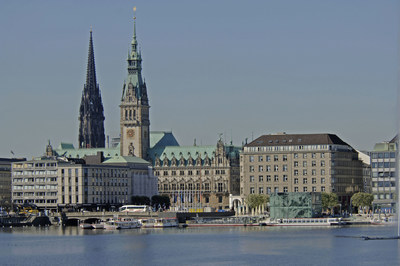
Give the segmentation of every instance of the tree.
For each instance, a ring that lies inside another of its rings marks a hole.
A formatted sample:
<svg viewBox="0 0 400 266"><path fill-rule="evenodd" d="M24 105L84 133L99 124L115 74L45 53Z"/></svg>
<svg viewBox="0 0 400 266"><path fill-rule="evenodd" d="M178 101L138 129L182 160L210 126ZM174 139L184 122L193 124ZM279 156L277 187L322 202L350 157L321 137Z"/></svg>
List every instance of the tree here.
<svg viewBox="0 0 400 266"><path fill-rule="evenodd" d="M150 198L146 196L132 196L131 199L132 204L139 205L150 205Z"/></svg>
<svg viewBox="0 0 400 266"><path fill-rule="evenodd" d="M325 209L329 209L329 210L332 215L333 211L333 208L338 205L338 196L334 193L329 193L323 192L321 193L322 203L322 208Z"/></svg>
<svg viewBox="0 0 400 266"><path fill-rule="evenodd" d="M250 209L254 209L259 207L260 206L269 202L269 196L265 195L251 194L247 197L246 201Z"/></svg>
<svg viewBox="0 0 400 266"><path fill-rule="evenodd" d="M357 192L359 193L355 193L351 198L352 205L359 208L363 209L364 207L369 209L371 206L374 198L372 194L361 192Z"/></svg>
<svg viewBox="0 0 400 266"><path fill-rule="evenodd" d="M167 210L170 206L170 199L168 195L154 195L153 197L152 195L151 202L152 206L158 208L158 206L165 207Z"/></svg>

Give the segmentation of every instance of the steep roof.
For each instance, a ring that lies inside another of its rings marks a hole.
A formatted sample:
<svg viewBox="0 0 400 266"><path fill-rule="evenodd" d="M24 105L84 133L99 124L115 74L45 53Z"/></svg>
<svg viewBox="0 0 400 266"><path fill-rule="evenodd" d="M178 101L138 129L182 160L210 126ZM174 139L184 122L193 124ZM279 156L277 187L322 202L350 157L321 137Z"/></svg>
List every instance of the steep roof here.
<svg viewBox="0 0 400 266"><path fill-rule="evenodd" d="M214 157L213 153L216 149L216 145L212 146L161 146L158 148L154 148L150 150L150 157L153 161L157 156L162 160L165 156L170 159L174 157L179 160L182 156L186 161L190 156L195 159L200 155L203 160L207 154L210 159Z"/></svg>
<svg viewBox="0 0 400 266"><path fill-rule="evenodd" d="M172 132L156 131L151 131L150 134L150 149L155 148L163 146L179 146L179 144L175 138Z"/></svg>
<svg viewBox="0 0 400 266"><path fill-rule="evenodd" d="M248 144L244 145L247 147L260 146L278 146L301 145L330 145L334 144L339 145L344 145L351 146L336 136L338 135L325 133L321 134L288 134L282 133L280 134L263 135Z"/></svg>

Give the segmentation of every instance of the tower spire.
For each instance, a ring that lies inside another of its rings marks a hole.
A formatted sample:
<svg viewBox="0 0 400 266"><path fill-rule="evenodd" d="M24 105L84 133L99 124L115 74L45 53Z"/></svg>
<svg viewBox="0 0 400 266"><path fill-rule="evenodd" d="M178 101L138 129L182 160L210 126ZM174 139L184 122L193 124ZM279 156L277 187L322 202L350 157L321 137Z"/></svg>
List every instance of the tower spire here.
<svg viewBox="0 0 400 266"><path fill-rule="evenodd" d="M90 33L89 48L88 55L87 70L86 85L89 87L96 87L97 83L96 78L95 64L94 53L93 43L92 32L92 26L90 29Z"/></svg>
<svg viewBox="0 0 400 266"><path fill-rule="evenodd" d="M134 32L133 37L136 41L136 5L133 9L134 13L134 18L133 16L134 22Z"/></svg>
<svg viewBox="0 0 400 266"><path fill-rule="evenodd" d="M121 113L120 122L121 130L120 153L123 156L132 156L133 154L132 150L135 151L134 156L136 156L147 159L150 145L150 136L149 105L146 85L143 80L141 72L142 70L142 58L139 51L136 33L136 7L133 8L134 14L134 29L131 44L131 49L127 61L128 65L127 70L128 74L123 86L121 103L120 105Z"/></svg>
<svg viewBox="0 0 400 266"><path fill-rule="evenodd" d="M83 90L80 109L80 114L79 118L80 122L79 133L79 148L88 148L105 147L104 120L104 113L100 91L96 78L95 64L93 43L92 30L91 26L90 33L87 67L86 83Z"/></svg>

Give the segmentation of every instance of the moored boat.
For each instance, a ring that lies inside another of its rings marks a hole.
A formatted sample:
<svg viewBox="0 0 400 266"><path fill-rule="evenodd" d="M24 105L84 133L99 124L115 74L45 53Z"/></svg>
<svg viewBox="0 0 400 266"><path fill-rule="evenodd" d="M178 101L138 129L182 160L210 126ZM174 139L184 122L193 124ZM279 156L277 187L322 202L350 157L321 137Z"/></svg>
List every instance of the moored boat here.
<svg viewBox="0 0 400 266"><path fill-rule="evenodd" d="M263 225L270 226L327 226L342 225L347 224L341 219L343 218L282 218L284 219L279 219L266 221L262 221L260 224L262 223Z"/></svg>
<svg viewBox="0 0 400 266"><path fill-rule="evenodd" d="M123 219L116 221L117 227L117 229L130 229L139 228L141 227L141 223L136 219L128 218L123 218Z"/></svg>
<svg viewBox="0 0 400 266"><path fill-rule="evenodd" d="M154 227L156 220L157 219L153 219L152 218L148 219L141 219L139 220L141 224L141 228L154 228Z"/></svg>
<svg viewBox="0 0 400 266"><path fill-rule="evenodd" d="M106 221L102 223L104 229L110 230L123 229L129 229L140 228L141 226L141 222L140 224L139 220L131 218L120 218L116 219L111 219Z"/></svg>
<svg viewBox="0 0 400 266"><path fill-rule="evenodd" d="M161 219L156 219L154 223L154 228L161 228L174 227L178 227L179 225L178 220L175 218L159 218Z"/></svg>
<svg viewBox="0 0 400 266"><path fill-rule="evenodd" d="M189 227L203 227L216 226L214 227L221 226L258 226L260 225L258 217L235 217L213 218L208 218L196 217L192 220L186 221L186 225Z"/></svg>
<svg viewBox="0 0 400 266"><path fill-rule="evenodd" d="M87 223L81 223L79 226L83 229L94 229L92 225L93 224Z"/></svg>
<svg viewBox="0 0 400 266"><path fill-rule="evenodd" d="M104 229L104 224L102 223L96 223L92 224L93 229Z"/></svg>

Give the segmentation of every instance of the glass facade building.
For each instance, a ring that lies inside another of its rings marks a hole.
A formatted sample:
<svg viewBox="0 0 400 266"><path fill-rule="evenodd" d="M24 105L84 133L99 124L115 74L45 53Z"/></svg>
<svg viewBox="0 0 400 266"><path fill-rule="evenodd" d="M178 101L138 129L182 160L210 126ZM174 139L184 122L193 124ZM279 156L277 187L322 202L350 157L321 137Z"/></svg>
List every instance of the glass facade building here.
<svg viewBox="0 0 400 266"><path fill-rule="evenodd" d="M373 207L375 212L387 213L391 213L395 211L396 191L396 138L388 142L377 143L374 148L370 155L371 161L372 189L372 193L374 196Z"/></svg>

